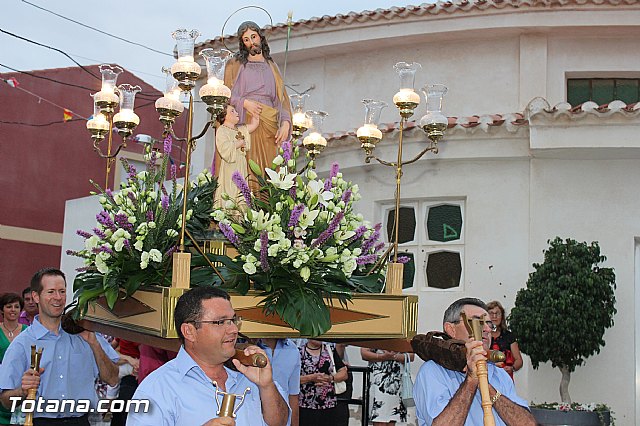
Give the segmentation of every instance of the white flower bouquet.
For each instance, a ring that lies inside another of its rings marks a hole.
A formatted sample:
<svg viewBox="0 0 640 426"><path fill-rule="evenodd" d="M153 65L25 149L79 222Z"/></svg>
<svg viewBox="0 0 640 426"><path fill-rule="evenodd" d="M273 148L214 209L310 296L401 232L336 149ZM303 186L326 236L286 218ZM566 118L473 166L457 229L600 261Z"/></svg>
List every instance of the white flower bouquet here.
<svg viewBox="0 0 640 426"><path fill-rule="evenodd" d="M337 164L332 165L329 177L321 180L312 169L296 173L296 161L300 150L284 142L280 155L274 159L272 168L264 171L266 175L251 160L249 165L258 178L261 187L260 194L252 194L243 176L236 172L231 178L241 191L238 199L231 199L225 193L223 207L214 210L212 215L220 230L240 254L234 259L219 259L226 265L220 270L225 279L225 286L243 294L249 290L251 282L263 294L262 304L266 315L276 315L306 336L317 336L327 331L331 326L328 308L324 301L335 297L343 306L351 299L352 292L380 292L383 280L382 275L372 270L385 246L380 240L380 224L372 226L353 210L353 205L360 197L358 186L344 180Z"/></svg>
<svg viewBox="0 0 640 426"><path fill-rule="evenodd" d="M129 175L117 193L92 183L100 193L99 201L103 209L96 217L97 223L91 232L78 229L77 234L84 238L84 249L77 251L68 251L67 254L84 258L84 264L74 282L74 290L78 297L79 315L84 315L90 302L104 295L110 307L114 306L118 298L131 295L143 284L171 285L172 254L178 248L182 219L183 189L176 181L176 166L168 163L172 141L170 136L164 140L162 161L157 165L157 152L147 149L147 170L138 172L125 159L121 160ZM203 171L191 185L187 198L187 228L192 235L200 233L209 227L216 181L208 171ZM212 269L198 266L206 264L195 258L192 262L192 285L211 283ZM168 173L171 184L169 189L164 185Z"/></svg>

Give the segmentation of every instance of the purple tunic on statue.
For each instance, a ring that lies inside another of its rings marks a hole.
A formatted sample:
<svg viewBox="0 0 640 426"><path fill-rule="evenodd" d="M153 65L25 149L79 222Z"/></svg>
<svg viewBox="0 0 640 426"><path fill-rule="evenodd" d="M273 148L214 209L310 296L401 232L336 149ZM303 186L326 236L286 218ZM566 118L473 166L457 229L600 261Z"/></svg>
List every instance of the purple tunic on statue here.
<svg viewBox="0 0 640 426"><path fill-rule="evenodd" d="M240 116L240 123L245 123L245 111L243 105L245 99L249 99L276 108L279 112L281 122L285 121L292 122L287 108L283 108L277 96L276 83L271 66L266 62L254 62L250 61L240 68L237 79L232 88L230 103L233 105Z"/></svg>

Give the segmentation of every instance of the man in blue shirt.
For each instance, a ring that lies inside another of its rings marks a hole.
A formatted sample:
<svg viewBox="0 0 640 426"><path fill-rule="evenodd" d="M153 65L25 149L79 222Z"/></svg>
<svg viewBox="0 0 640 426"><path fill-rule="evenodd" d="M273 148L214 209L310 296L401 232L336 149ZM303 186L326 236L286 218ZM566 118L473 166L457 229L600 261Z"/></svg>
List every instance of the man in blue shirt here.
<svg viewBox="0 0 640 426"><path fill-rule="evenodd" d="M31 289L35 302L39 304L39 314L34 319L32 325L19 335L11 344L0 367L0 398L4 406L8 408L19 398L24 398L30 389L38 389L36 399L42 398L43 404L37 404L47 410L42 412L34 412L34 426L45 426L62 423L74 426L89 426L87 414L89 407L80 404L78 400L90 401L90 407L96 407L97 397L94 384L97 377L112 385L118 384L118 368L114 362L119 359L118 355L104 339L86 330L77 335L70 335L61 329L61 320L66 300L66 284L64 272L53 268L46 268L37 272L31 280ZM32 345L43 349L39 373L30 368ZM59 404L60 409L53 408L57 402L62 400L73 401L78 404Z"/></svg>
<svg viewBox="0 0 640 426"><path fill-rule="evenodd" d="M272 338L268 339L260 339L257 345L264 349L272 364L274 382L278 383L288 397L289 405L291 409L291 416L287 425L294 426L299 426L299 409L300 377L300 353L297 347L293 341L289 339L279 339Z"/></svg>
<svg viewBox="0 0 640 426"><path fill-rule="evenodd" d="M144 426L207 425L241 426L258 425L285 426L289 415L289 410L282 391L274 383L270 361L264 368L243 366L236 358L232 361L238 372L225 367L223 363L234 356L240 318L236 316L227 293L217 287L196 287L184 293L177 302L174 313L175 326L182 345L176 358L163 365L144 379L135 392L133 399L145 399L150 401L149 412L128 412L127 426ZM217 417L216 386L219 391L235 394L245 394L243 405L238 408L236 420L230 417ZM249 346L244 351L246 355L265 352L256 346Z"/></svg>
<svg viewBox="0 0 640 426"><path fill-rule="evenodd" d="M492 326L488 321L484 323L482 341L476 341L471 338L460 316L464 312L468 318L488 319L487 307L481 300L473 298L464 298L456 301L445 312L443 322L444 331L453 338L466 341L466 354L467 362L466 373L446 369L432 360L425 363L418 373L414 387L414 397L419 425L474 426L483 426L483 413L476 369L477 360L486 359L491 337ZM490 394L496 426L535 426L536 422L530 413L526 402L516 394L513 381L504 370L488 362L488 375Z"/></svg>

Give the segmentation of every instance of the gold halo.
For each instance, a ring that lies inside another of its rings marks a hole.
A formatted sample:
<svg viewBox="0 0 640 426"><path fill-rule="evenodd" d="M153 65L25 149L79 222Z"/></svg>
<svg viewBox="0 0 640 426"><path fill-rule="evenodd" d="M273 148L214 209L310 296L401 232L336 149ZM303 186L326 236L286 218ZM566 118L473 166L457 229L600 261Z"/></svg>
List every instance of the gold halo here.
<svg viewBox="0 0 640 426"><path fill-rule="evenodd" d="M238 9L231 14L225 21L222 28L221 35L221 41L225 48L233 53L238 53L233 49L231 49L226 45L224 31L225 33L225 28L230 19L236 14L241 11L245 9L253 8L261 10L269 17L270 25L273 28L273 21L272 17L267 10L259 6L249 5L250 6L245 6Z"/></svg>

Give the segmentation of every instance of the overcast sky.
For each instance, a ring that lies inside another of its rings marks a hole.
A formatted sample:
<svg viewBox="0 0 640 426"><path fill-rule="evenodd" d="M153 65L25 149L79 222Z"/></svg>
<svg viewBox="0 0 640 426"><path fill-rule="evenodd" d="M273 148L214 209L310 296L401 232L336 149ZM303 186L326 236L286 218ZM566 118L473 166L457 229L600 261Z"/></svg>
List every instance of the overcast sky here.
<svg viewBox="0 0 640 426"><path fill-rule="evenodd" d="M293 21L319 16L416 4L398 0L314 0L310 1L294 0L249 1L239 0L228 1L212 0L115 0L107 1L69 0L3 0L0 15L0 29L14 34L64 51L81 64L117 63L160 89L165 85L160 71L163 66L170 66L173 61L171 57L113 38L64 19L32 5L45 8L57 14L122 38L162 52L171 53L174 45L170 33L178 28L197 29L201 34L198 42L220 36L224 22L237 10L248 5L259 6L267 10L271 16L274 24L286 22L288 11L293 11ZM0 32L0 64L24 71L51 68L76 66L71 60L60 53L35 45ZM233 15L225 28L225 34L233 33L241 21L254 20L260 25L270 24L269 18L265 12L253 8L242 10ZM7 68L0 66L0 72L10 72Z"/></svg>

